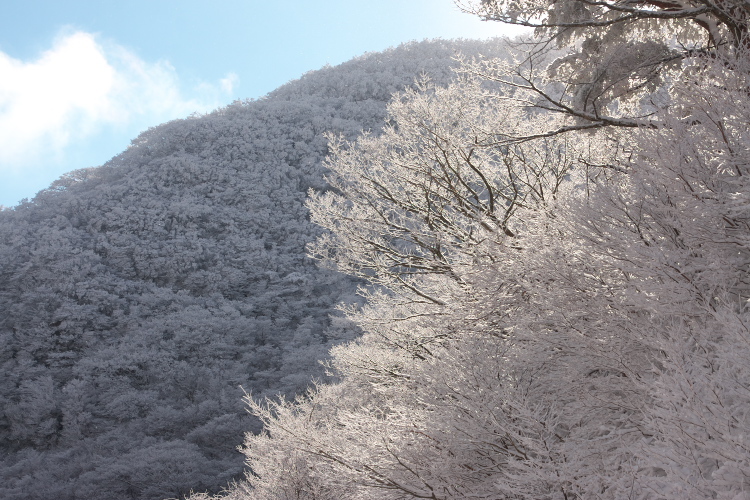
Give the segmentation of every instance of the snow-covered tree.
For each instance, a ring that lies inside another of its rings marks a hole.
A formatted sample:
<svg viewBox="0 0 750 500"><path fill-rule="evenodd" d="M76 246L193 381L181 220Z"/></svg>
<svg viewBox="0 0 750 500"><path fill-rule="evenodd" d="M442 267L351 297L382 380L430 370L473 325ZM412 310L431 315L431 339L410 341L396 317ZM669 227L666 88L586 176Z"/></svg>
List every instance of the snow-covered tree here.
<svg viewBox="0 0 750 500"><path fill-rule="evenodd" d="M521 91L521 101L567 118L565 125L555 130L549 127L540 131L550 133L574 130L587 130L614 125L628 127L652 126L658 118L656 111L669 105L669 86L692 60L721 58L727 65L747 49L750 8L741 0L702 1L660 0L611 1L567 0L556 1L457 0L458 6L485 19L535 28L536 38L526 44L526 49L515 65L491 63L475 66L471 69Z"/></svg>
<svg viewBox="0 0 750 500"><path fill-rule="evenodd" d="M320 194L312 193L309 203L313 220L330 231L311 246L312 253L343 271L372 281L392 291L409 290L422 299L435 304L443 304L439 290L431 290L428 281L438 275L458 284L457 267L474 260L484 241L499 231L510 237L516 235L516 212L536 208L554 198L564 178L569 175L578 154L575 147L564 139L542 138L509 147L497 147L503 136L496 131L505 124L515 129L527 126L531 119L517 106L503 106L504 97L484 90L476 77L444 88L423 87L400 95L389 105L389 123L382 135L360 137L355 146L333 138L328 166L332 171L327 180L336 189Z"/></svg>
<svg viewBox="0 0 750 500"><path fill-rule="evenodd" d="M346 143L333 138L330 181L337 189L309 200L314 219L330 231L309 248L325 264L371 281L366 307L348 313L366 332L359 340L334 348L331 368L339 382L319 386L296 402L247 400L253 412L264 421L266 433L247 436L248 481L228 496L240 499L401 499L746 498L750 490L750 453L746 441L749 408L748 273L750 234L746 181L750 159L750 105L747 98L750 58L744 45L744 4L725 2L691 5L679 3L533 2L526 4L481 2L486 16L538 24L546 33L580 41L574 56L532 55L515 68L504 61L470 61L461 80L444 89L423 88L398 96L389 108L389 125L383 135ZM573 78L611 69L582 93L584 83ZM649 63L655 72L641 74L629 61ZM576 60L575 73L560 73ZM673 60L663 50L680 52Z"/></svg>

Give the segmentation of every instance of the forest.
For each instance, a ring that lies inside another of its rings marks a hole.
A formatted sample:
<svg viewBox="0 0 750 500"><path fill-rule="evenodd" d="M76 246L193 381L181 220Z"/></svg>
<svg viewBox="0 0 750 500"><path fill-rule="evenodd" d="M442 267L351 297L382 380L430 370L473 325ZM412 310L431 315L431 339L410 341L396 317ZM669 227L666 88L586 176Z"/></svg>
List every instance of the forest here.
<svg viewBox="0 0 750 500"><path fill-rule="evenodd" d="M143 133L125 152L100 168L72 172L26 203L0 214L0 318L2 499L145 499L188 496L192 500L397 500L750 499L750 75L750 4L743 0L460 0L458 7L487 21L534 27L534 36L513 40L414 43L305 75L259 100L233 104L208 115L166 124ZM244 435L244 466L233 451Z"/></svg>
<svg viewBox="0 0 750 500"><path fill-rule="evenodd" d="M353 140L329 133L328 191L311 191L307 201L312 221L326 229L307 249L322 265L370 283L359 292L367 301L345 308L346 316L363 330L361 337L333 347L329 367L336 380L319 383L295 400L246 396L246 403L265 425L262 434L246 434L247 477L221 498L234 500L577 499L750 499L750 316L748 312L750 255L750 72L749 4L743 0L482 0L457 4L488 21L535 27L533 38L508 42L509 57L464 57L449 86L425 81L392 97L382 134L364 134Z"/></svg>
<svg viewBox="0 0 750 500"><path fill-rule="evenodd" d="M326 369L320 364L332 346L360 335L359 328L336 309L337 304L362 304L355 291L364 282L318 266L304 248L323 232L310 219L304 205L308 189L326 191L324 158L328 150L326 131L353 139L363 131L382 128L390 95L411 86L423 74L447 85L458 53L504 55L501 42L437 41L409 44L306 74L258 100L237 102L209 114L166 123L140 134L128 149L103 166L70 172L32 199L0 215L0 500L100 500L182 498L192 491L218 492L243 476L243 455L237 451L245 432L261 432L262 422L245 411L244 390L259 397L302 394L313 380L326 379Z"/></svg>

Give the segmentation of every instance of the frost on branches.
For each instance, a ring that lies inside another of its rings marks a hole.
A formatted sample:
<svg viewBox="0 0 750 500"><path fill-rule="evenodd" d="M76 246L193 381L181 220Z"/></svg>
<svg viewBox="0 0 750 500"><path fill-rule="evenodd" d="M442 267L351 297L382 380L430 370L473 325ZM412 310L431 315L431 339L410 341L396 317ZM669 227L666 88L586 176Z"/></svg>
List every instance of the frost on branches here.
<svg viewBox="0 0 750 500"><path fill-rule="evenodd" d="M534 11L529 3L481 2L489 19L534 21L555 36L600 28L599 48L580 43L578 57L602 58L623 48L611 45L624 37L671 50L687 39L695 43L676 60L662 60L650 76L619 68L602 77L596 96L582 97L573 79L559 79L569 55L552 54L542 72L535 55L522 57L516 67L495 61L468 61L455 83L444 89L429 86L395 96L384 134L349 143L332 138L329 181L336 189L309 198L313 220L329 231L308 248L325 265L370 281L366 307L348 313L366 332L361 339L334 349L330 368L339 381L318 387L294 402L247 400L251 410L265 422L265 434L247 437L248 478L228 498L253 499L622 499L750 498L750 314L750 225L750 61L744 39L744 3L562 1ZM664 19L667 27L657 34L645 28Z"/></svg>

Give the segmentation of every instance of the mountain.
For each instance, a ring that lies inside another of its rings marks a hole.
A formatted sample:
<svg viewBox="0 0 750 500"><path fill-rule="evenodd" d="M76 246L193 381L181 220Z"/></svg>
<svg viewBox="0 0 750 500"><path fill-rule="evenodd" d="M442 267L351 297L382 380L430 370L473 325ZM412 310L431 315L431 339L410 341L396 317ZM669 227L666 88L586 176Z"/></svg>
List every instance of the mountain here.
<svg viewBox="0 0 750 500"><path fill-rule="evenodd" d="M322 231L310 223L304 203L308 189L325 190L326 132L352 139L365 129L378 134L390 95L411 85L424 74L439 84L452 80L456 53L502 55L501 41L430 41L412 43L309 73L258 100L239 101L206 115L169 122L140 134L125 151L101 167L80 169L65 175L33 199L0 214L0 497L7 500L150 499L176 497L195 491L218 491L243 473L243 456L236 451L244 432L258 432L261 425L246 414L241 400L245 390L257 396L298 393L326 373L319 362L332 346L359 333L336 313L336 303L357 301L355 280L318 267L305 254L305 246Z"/></svg>

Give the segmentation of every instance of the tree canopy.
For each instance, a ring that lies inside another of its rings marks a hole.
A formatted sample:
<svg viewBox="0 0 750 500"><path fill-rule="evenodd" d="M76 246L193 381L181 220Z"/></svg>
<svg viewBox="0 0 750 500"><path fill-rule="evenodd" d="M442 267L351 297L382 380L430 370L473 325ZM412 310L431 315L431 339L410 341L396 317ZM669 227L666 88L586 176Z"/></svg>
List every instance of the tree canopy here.
<svg viewBox="0 0 750 500"><path fill-rule="evenodd" d="M747 4L739 2L605 2L582 0L512 2L485 0L463 5L487 19L538 27L536 38L515 43L516 59L467 59L450 86L428 85L396 95L389 105L385 133L349 141L331 137L330 193L311 193L308 203L313 219L327 230L308 249L323 264L371 282L365 306L348 310L348 317L363 329L362 337L332 349L331 369L339 379L318 386L294 401L247 397L248 406L265 424L264 434L246 436L247 479L227 494L228 499L386 499L622 499L747 498L750 475L750 451L746 442L750 404L749 226L750 106L747 96L750 60L745 37Z"/></svg>

